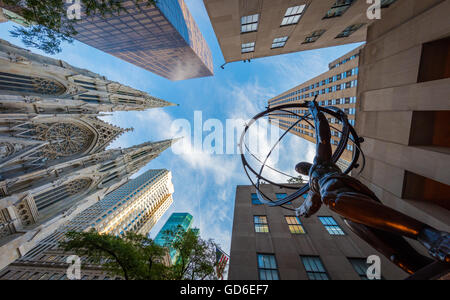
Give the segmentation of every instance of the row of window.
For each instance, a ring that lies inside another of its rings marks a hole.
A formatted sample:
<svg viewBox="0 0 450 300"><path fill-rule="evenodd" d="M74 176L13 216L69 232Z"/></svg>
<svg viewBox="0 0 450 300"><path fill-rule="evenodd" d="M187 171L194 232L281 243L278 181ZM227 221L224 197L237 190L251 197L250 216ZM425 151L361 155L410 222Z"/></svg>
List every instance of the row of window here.
<svg viewBox="0 0 450 300"><path fill-rule="evenodd" d="M327 216L320 216L319 219L329 234L335 236L341 236L345 235L345 233L333 217ZM296 216L285 216L285 220L291 233L294 234L306 234L306 231L300 220L300 218ZM267 216L254 216L254 228L256 233L269 233L269 225Z"/></svg>
<svg viewBox="0 0 450 300"><path fill-rule="evenodd" d="M274 254L257 254L258 272L260 280L280 280L280 277L277 264L276 258ZM300 256L300 259L304 267L307 274L309 280L329 280L331 279L320 257L318 256ZM367 275L367 270L369 266L365 258L348 258L355 271L362 280L368 280Z"/></svg>
<svg viewBox="0 0 450 300"><path fill-rule="evenodd" d="M330 69L333 69L342 65L350 61L359 57L359 53L357 54L356 54L348 58L344 59L341 61L340 61L334 65L330 66Z"/></svg>
<svg viewBox="0 0 450 300"><path fill-rule="evenodd" d="M298 5L287 9L285 14L281 22L280 27L298 24L299 21L306 9L306 5ZM335 4L331 8L326 14L323 19L327 19L342 16L354 2L354 0L336 0ZM260 18L260 14L252 14L254 15L244 16L241 19L241 34L258 31ZM362 23L360 24L353 24L344 29L336 38L343 38L348 37L366 24ZM314 43L327 31L322 29L315 31L305 38L303 44ZM272 43L272 49L284 47L289 37L287 36L275 38ZM242 45L242 54L246 53L253 52L255 48L255 41L251 47L244 47L245 44ZM381 8L387 7L397 0L381 0Z"/></svg>
<svg viewBox="0 0 450 300"><path fill-rule="evenodd" d="M284 26L296 24L298 23L305 9L306 5L297 6L288 8L282 21L280 26ZM253 14L255 15L245 16L241 18L241 33L254 32L258 30L260 15L258 14Z"/></svg>
<svg viewBox="0 0 450 300"><path fill-rule="evenodd" d="M352 76L358 75L359 71L358 67L351 69L341 73L333 76L327 79L320 81L298 90L282 96L275 99L271 101L272 103L286 98L292 97L317 88L345 79Z"/></svg>
<svg viewBox="0 0 450 300"><path fill-rule="evenodd" d="M335 37L336 39L349 37L351 35L359 29L365 25L365 22L360 24L355 24L347 27L339 34ZM327 30L319 30L315 31L305 38L302 44L308 44L316 42ZM278 37L273 40L272 44L271 49L276 49L281 48L285 46L290 36L284 36L282 37ZM255 42L252 42L253 47L250 47L254 49L251 49L245 46L248 44L242 44L242 54L246 53L255 52ZM247 26L249 25L244 25Z"/></svg>
<svg viewBox="0 0 450 300"><path fill-rule="evenodd" d="M358 82L357 80L354 80L344 83L336 85L326 88L312 92L304 94L281 101L276 101L278 102L274 103L275 101L270 102L270 105L279 105L290 102L302 100L320 95L326 94L343 90L357 87Z"/></svg>
<svg viewBox="0 0 450 300"><path fill-rule="evenodd" d="M344 98L341 98L328 100L320 101L317 103L321 106L332 106L336 105L355 104L357 100L357 98L355 97L348 97ZM299 117L295 115L288 113L272 113L274 114L270 114L270 116L278 116L288 118L298 119ZM297 114L302 116L309 113L309 110L305 109L301 110L292 110L293 113ZM343 108L344 112L348 114L355 114L355 109L353 108Z"/></svg>
<svg viewBox="0 0 450 300"><path fill-rule="evenodd" d="M0 278L4 278L8 279L8 278L16 280L68 280L67 274L43 272L34 272L27 271L23 272L23 271L8 270L1 274ZM99 280L101 276L84 275L79 279L84 280ZM111 280L110 276L104 276L101 280ZM114 280L121 280L121 277L115 277Z"/></svg>

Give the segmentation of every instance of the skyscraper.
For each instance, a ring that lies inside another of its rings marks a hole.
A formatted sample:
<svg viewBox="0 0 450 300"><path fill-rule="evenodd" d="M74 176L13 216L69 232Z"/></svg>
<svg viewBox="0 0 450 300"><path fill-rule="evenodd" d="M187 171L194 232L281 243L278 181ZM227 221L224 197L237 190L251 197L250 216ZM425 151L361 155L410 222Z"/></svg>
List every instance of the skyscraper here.
<svg viewBox="0 0 450 300"><path fill-rule="evenodd" d="M80 211L81 204L100 199L115 186L125 180L171 145L172 140L156 143L147 143L126 149L105 150L116 137L130 130L117 127L100 120L101 112L140 110L174 105L169 102L153 97L146 93L107 79L92 72L72 66L63 61L39 55L0 40L0 231L0 268L24 254L40 240L53 231L63 222L69 220Z"/></svg>
<svg viewBox="0 0 450 300"><path fill-rule="evenodd" d="M147 1L123 0L121 4L124 9L118 14L102 16L96 15L89 17L82 14L81 19L74 26L78 33L74 38L86 44L171 80L181 80L201 77L212 76L214 71L211 52L196 23L183 0L158 0L155 5L147 5ZM17 8L6 7L11 11L20 12ZM14 17L7 13L7 17L15 21Z"/></svg>
<svg viewBox="0 0 450 300"><path fill-rule="evenodd" d="M165 247L169 245L174 242L176 238L176 234L170 235L166 235L165 232L168 231L175 233L179 232L180 230L185 232L191 228L193 221L193 216L188 213L173 213L159 232L155 239L155 243L161 246ZM174 264L176 263L178 256L177 251L169 246L168 246L169 250L169 254L171 259L171 263ZM196 233L199 231L195 229Z"/></svg>
<svg viewBox="0 0 450 300"><path fill-rule="evenodd" d="M378 255L381 260L381 275L383 279L401 279L407 277L405 273L386 258L372 248L347 228L341 217L332 212L325 207L321 208L316 215L309 218L300 218L295 216L295 212L288 210L300 206L301 201L297 200L285 206L289 209L278 207L269 207L259 202L254 186L237 186L236 193L228 280L367 280L367 258L372 255ZM262 185L262 191L273 199L281 199L293 191L269 185Z"/></svg>
<svg viewBox="0 0 450 300"><path fill-rule="evenodd" d="M166 170L149 170L135 179L130 180L107 195L101 200L81 212L70 221L60 227L53 233L43 240L23 257L15 261L0 273L0 279L18 279L22 280L31 279L48 280L65 279L68 265L66 260L68 255L58 248L58 242L62 240L67 232L74 231L85 231L93 228L100 233L118 235L122 235L128 232L134 232L146 235L172 203L173 186L171 180L171 173ZM102 271L101 267L89 263L84 259L85 264L82 270L82 279L104 279L109 276Z"/></svg>
<svg viewBox="0 0 450 300"><path fill-rule="evenodd" d="M210 0L204 0L205 5L225 59L227 63L308 50L316 49L364 41L367 35L367 25L375 21L367 18L367 12L370 6L366 1L348 0ZM390 10L391 5L395 6L396 0L381 0L382 14Z"/></svg>
<svg viewBox="0 0 450 300"><path fill-rule="evenodd" d="M340 108L348 115L349 121L354 127L355 123L355 114L357 98L357 90L359 63L359 55L363 46L361 46L330 63L328 71L267 101L270 108L276 107L285 104L299 103L300 104L306 101L312 101L317 95L317 102L322 106L334 106ZM286 112L275 112L268 116L271 123L276 119L277 124L281 129L286 130L296 123L300 118ZM301 121L290 132L310 142L315 143L315 130L305 121ZM333 150L337 147L341 135L342 125L334 118L330 117L329 122L335 128L331 130L332 136L332 142ZM349 143L339 163L341 168L345 170L352 159L353 149L353 145ZM286 109L302 116L309 111L307 108L299 110L297 109Z"/></svg>

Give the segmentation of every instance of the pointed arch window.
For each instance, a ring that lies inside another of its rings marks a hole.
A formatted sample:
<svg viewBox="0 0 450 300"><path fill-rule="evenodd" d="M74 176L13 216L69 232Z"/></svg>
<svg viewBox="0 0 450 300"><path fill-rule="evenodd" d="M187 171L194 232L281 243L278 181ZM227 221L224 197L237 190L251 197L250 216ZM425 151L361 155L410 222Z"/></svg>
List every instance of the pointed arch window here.
<svg viewBox="0 0 450 300"><path fill-rule="evenodd" d="M77 194L81 194L87 190L91 184L92 180L90 179L85 178L81 179L74 180L68 183L47 191L37 195L34 198L35 203L38 210L39 211L57 203Z"/></svg>
<svg viewBox="0 0 450 300"><path fill-rule="evenodd" d="M63 85L56 81L51 79L46 78L34 77L9 73L0 72L0 91L5 92L11 94L23 94L54 95L60 95L64 93L66 89Z"/></svg>

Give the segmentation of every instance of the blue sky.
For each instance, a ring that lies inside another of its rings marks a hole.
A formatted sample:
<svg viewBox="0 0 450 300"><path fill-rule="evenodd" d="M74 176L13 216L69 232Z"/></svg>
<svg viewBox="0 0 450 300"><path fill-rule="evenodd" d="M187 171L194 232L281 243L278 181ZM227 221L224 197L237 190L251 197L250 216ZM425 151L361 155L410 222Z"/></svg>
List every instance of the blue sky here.
<svg viewBox="0 0 450 300"><path fill-rule="evenodd" d="M219 67L225 62L202 0L185 0L192 14L211 49L215 68L215 76L178 82L172 82L79 42L64 45L62 53L54 56L78 67L85 68L105 76L109 79L149 93L156 97L180 104L180 106L139 112L116 113L104 119L123 128L133 127L134 131L124 135L114 142L112 147L126 147L148 141L155 141L181 135L170 129L172 122L177 119L188 119L193 129L194 111L202 111L203 120L218 119L224 124L226 119L239 118L247 120L265 108L268 99L283 92L328 70L328 63L361 45L355 44L264 58L254 60L250 63L229 63L224 70ZM149 164L141 172L150 169L165 168L172 171L175 190L174 197L174 204L153 229L150 236L154 237L172 212L190 212L194 217L194 226L199 227L203 238L214 238L229 254L233 216L235 189L237 185L247 185L250 181L245 177L239 155L220 155L201 152L192 152L178 155L168 150ZM301 160L312 160L313 150L312 144L290 134L280 149L281 159L272 165L292 174L294 165ZM0 37L23 47L20 41L11 37L8 31L13 28L11 23L0 24ZM33 52L44 54L32 48ZM206 137L210 132L204 132Z"/></svg>

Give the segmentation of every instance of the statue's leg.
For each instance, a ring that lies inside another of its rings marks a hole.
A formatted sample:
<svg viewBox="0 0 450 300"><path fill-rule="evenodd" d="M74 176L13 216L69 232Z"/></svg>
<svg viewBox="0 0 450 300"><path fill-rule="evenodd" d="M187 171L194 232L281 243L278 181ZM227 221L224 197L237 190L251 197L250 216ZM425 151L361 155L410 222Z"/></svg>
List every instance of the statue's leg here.
<svg viewBox="0 0 450 300"><path fill-rule="evenodd" d="M346 224L350 227L353 232L375 249L382 254L399 267L409 274L413 274L433 262L433 260L418 253L403 237L395 235L391 233L368 227L364 225L347 220L345 220Z"/></svg>
<svg viewBox="0 0 450 300"><path fill-rule="evenodd" d="M450 234L439 231L417 220L381 204L375 201L368 196L357 192L338 191L322 187L322 200L330 209L343 217L352 221L366 226L417 240L429 250L430 255L439 260L443 261L450 262ZM331 186L333 185L332 180L326 184Z"/></svg>

